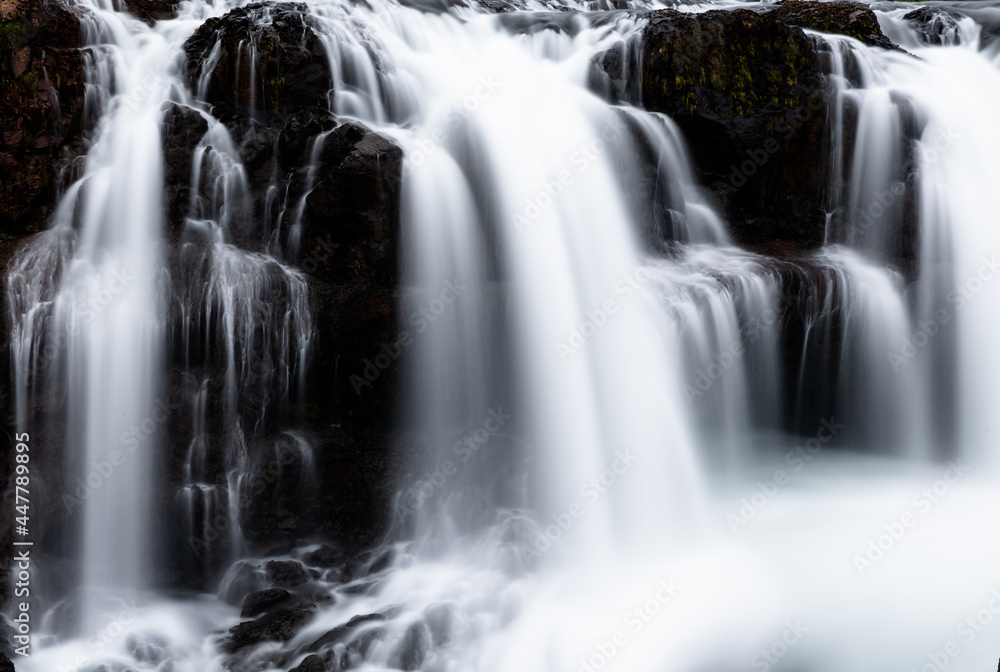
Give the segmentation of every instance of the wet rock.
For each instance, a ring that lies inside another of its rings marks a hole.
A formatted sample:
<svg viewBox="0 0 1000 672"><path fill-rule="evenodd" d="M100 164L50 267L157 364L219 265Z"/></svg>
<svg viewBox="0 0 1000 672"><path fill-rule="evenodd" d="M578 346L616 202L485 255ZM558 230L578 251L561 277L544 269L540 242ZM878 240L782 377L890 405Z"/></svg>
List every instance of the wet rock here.
<svg viewBox="0 0 1000 672"><path fill-rule="evenodd" d="M327 668L321 656L315 654L306 657L299 666L298 666L289 672L326 672Z"/></svg>
<svg viewBox="0 0 1000 672"><path fill-rule="evenodd" d="M168 654L167 646L168 642L162 637L153 633L141 633L137 634L130 634L126 639L126 647L130 654L136 661L141 662L157 664L164 660Z"/></svg>
<svg viewBox="0 0 1000 672"><path fill-rule="evenodd" d="M338 626L329 631L307 646L303 651L312 653L327 648L344 641L360 626L366 623L379 622L383 622L387 620L387 615L382 613L374 613L352 617L348 622Z"/></svg>
<svg viewBox="0 0 1000 672"><path fill-rule="evenodd" d="M310 107L326 108L332 82L327 57L304 4L261 2L234 9L221 17L209 19L184 44L189 84L196 91L203 77L206 85L205 97L216 115L224 120L257 120L266 124L287 119L297 111ZM257 69L253 77L249 76L249 63L256 63Z"/></svg>
<svg viewBox="0 0 1000 672"><path fill-rule="evenodd" d="M321 242L329 247L330 255L314 268L304 265L306 271L333 281L353 280L361 276L386 285L394 285L397 279L396 258L397 254L402 150L387 138L355 123L347 123L337 128L325 139L320 160L319 174L321 178L306 200L305 222L307 230L302 254L307 258Z"/></svg>
<svg viewBox="0 0 1000 672"><path fill-rule="evenodd" d="M330 545L324 545L316 550L304 555L302 559L308 565L327 569L336 567L348 560L350 556L341 549Z"/></svg>
<svg viewBox="0 0 1000 672"><path fill-rule="evenodd" d="M286 602L291 596L288 591L280 588L273 588L254 592L247 596L243 603L241 614L241 618L250 618L255 617L282 603Z"/></svg>
<svg viewBox="0 0 1000 672"><path fill-rule="evenodd" d="M124 0L127 10L137 18L143 21L149 25L153 24L157 21L169 20L176 17L178 7L180 3L169 0Z"/></svg>
<svg viewBox="0 0 1000 672"><path fill-rule="evenodd" d="M402 166L402 151L388 139L351 122L338 127L325 140L320 161L320 179L306 200L300 267L313 278L318 304L318 326L322 343L314 361L316 397L328 405L326 413L356 425L383 426L392 416L401 349L392 347L398 340L396 287Z"/></svg>
<svg viewBox="0 0 1000 672"><path fill-rule="evenodd" d="M392 563L395 557L395 549L389 548L375 558L370 567L368 573L370 575L376 574L388 568Z"/></svg>
<svg viewBox="0 0 1000 672"><path fill-rule="evenodd" d="M901 50L890 39L883 34L875 14L867 5L851 2L824 2L816 0L785 0L766 12L766 16L777 20L790 26L796 26L826 33L846 35L857 39L871 46L892 50Z"/></svg>
<svg viewBox="0 0 1000 672"><path fill-rule="evenodd" d="M725 211L735 241L747 245L784 239L806 249L822 244L825 219L823 208L827 165L815 157L824 156L825 126L829 96L815 42L796 27L787 25L766 14L740 9L692 14L663 10L652 12L644 34L642 92L645 109L666 113L674 119L692 147L697 171L702 182L710 187Z"/></svg>
<svg viewBox="0 0 1000 672"><path fill-rule="evenodd" d="M293 561L269 561L266 566L267 575L272 584L280 588L288 588L300 585L308 581L309 577L300 563Z"/></svg>
<svg viewBox="0 0 1000 672"><path fill-rule="evenodd" d="M224 585L223 597L227 603L236 606L242 604L248 595L265 588L267 579L262 571L250 562L240 562L230 570L230 574Z"/></svg>
<svg viewBox="0 0 1000 672"><path fill-rule="evenodd" d="M426 623L418 622L413 624L408 628L393 657L393 667L408 671L420 669L431 648L432 640L431 633Z"/></svg>
<svg viewBox="0 0 1000 672"><path fill-rule="evenodd" d="M82 9L52 0L5 0L0 5L0 95L0 236L17 236L42 230L54 209L57 191L72 172L61 173L83 153L84 74L80 45Z"/></svg>
<svg viewBox="0 0 1000 672"><path fill-rule="evenodd" d="M228 653L234 653L246 647L266 641L288 641L314 616L315 606L310 604L304 604L291 608L278 609L255 620L242 623L230 629L230 635L221 646Z"/></svg>
<svg viewBox="0 0 1000 672"><path fill-rule="evenodd" d="M931 45L953 44L957 42L958 25L963 17L959 12L943 7L924 6L907 13L903 17L915 31L922 42Z"/></svg>
<svg viewBox="0 0 1000 672"><path fill-rule="evenodd" d="M5 653L0 652L0 672L16 672L12 662Z"/></svg>
<svg viewBox="0 0 1000 672"><path fill-rule="evenodd" d="M197 145L209 128L207 120L197 110L172 102L165 103L162 128L162 141L164 156L164 175L166 211L169 229L176 234L181 228L188 213L190 198L193 154Z"/></svg>

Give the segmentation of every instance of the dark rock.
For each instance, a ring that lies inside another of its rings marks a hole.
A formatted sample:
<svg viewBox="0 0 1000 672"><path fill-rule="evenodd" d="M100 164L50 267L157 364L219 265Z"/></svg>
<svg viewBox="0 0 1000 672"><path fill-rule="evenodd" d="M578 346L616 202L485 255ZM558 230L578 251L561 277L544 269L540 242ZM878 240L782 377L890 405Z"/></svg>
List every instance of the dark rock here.
<svg viewBox="0 0 1000 672"><path fill-rule="evenodd" d="M137 18L150 25L154 24L157 21L175 19L177 12L177 8L180 3L169 0L124 0L127 10Z"/></svg>
<svg viewBox="0 0 1000 672"><path fill-rule="evenodd" d="M403 151L390 140L355 123L347 123L337 128L325 139L320 158L319 181L306 200L305 222L307 231L304 241L303 254L307 260L323 242L331 254L314 268L309 263L302 264L305 271L331 281L349 281L363 277L387 286L393 286L397 280L396 264Z"/></svg>
<svg viewBox="0 0 1000 672"><path fill-rule="evenodd" d="M187 59L187 73L190 87L197 89L200 76L207 74L206 101L213 106L215 115L226 121L233 118L256 119L268 125L275 120L286 120L297 111L311 107L326 108L332 81L327 57L304 4L261 2L234 9L221 17L209 19L185 42L184 49ZM247 76L247 64L254 59L258 69L253 79ZM218 58L210 58L218 44Z"/></svg>
<svg viewBox="0 0 1000 672"><path fill-rule="evenodd" d="M314 616L315 605L304 604L291 608L278 609L255 620L242 623L230 629L230 635L223 643L222 648L228 653L234 653L246 647L265 641L288 641Z"/></svg>
<svg viewBox="0 0 1000 672"><path fill-rule="evenodd" d="M901 50L883 34L875 14L867 5L851 2L824 2L816 0L784 0L768 11L765 15L788 25L811 29L816 31L853 37L871 46L892 50Z"/></svg>
<svg viewBox="0 0 1000 672"><path fill-rule="evenodd" d="M231 569L222 597L229 604L236 606L242 604L249 594L262 589L266 586L266 578L263 572L250 562L241 562Z"/></svg>
<svg viewBox="0 0 1000 672"><path fill-rule="evenodd" d="M395 557L395 553L394 549L390 548L375 558L369 569L369 575L377 574L390 566Z"/></svg>
<svg viewBox="0 0 1000 672"><path fill-rule="evenodd" d="M393 667L403 670L410 671L419 669L430 651L432 642L431 633L426 623L418 622L413 624L408 628L393 657Z"/></svg>
<svg viewBox="0 0 1000 672"><path fill-rule="evenodd" d="M162 128L162 141L164 156L164 169L165 197L168 225L175 234L180 230L188 213L190 197L193 153L198 143L208 130L208 122L197 110L168 101L165 105Z"/></svg>
<svg viewBox="0 0 1000 672"><path fill-rule="evenodd" d="M666 10L652 12L644 35L642 92L645 109L669 114L682 130L693 151L699 178L710 186L726 212L735 241L747 245L786 238L807 249L822 244L825 223L824 202L827 165L815 158L823 155L828 93L815 43L799 29L745 9L690 14Z"/></svg>
<svg viewBox="0 0 1000 672"><path fill-rule="evenodd" d="M308 565L323 568L334 568L344 563L350 556L342 549L329 545L323 545L318 549L304 555L302 559Z"/></svg>
<svg viewBox="0 0 1000 672"><path fill-rule="evenodd" d="M303 584L309 580L309 578L301 564L294 561L269 561L266 566L268 577L273 584L280 588L288 588Z"/></svg>
<svg viewBox="0 0 1000 672"><path fill-rule="evenodd" d="M910 25L925 44L935 45L952 44L957 43L958 25L963 17L960 13L944 7L924 6L907 13L903 17Z"/></svg>
<svg viewBox="0 0 1000 672"><path fill-rule="evenodd" d="M314 361L316 397L330 404L327 413L355 424L383 426L392 416L394 405L394 382L399 370L396 284L397 278L402 151L390 140L351 122L340 126L326 137L320 158L319 180L306 200L300 267L313 278L318 304L318 326L322 345ZM396 353L387 369L365 368L387 348Z"/></svg>
<svg viewBox="0 0 1000 672"><path fill-rule="evenodd" d="M42 230L54 209L58 189L71 175L71 170L61 175L83 152L84 73L80 47L82 9L54 0L6 0L0 4L0 101L0 126L4 130L0 139L0 235L17 236Z"/></svg>
<svg viewBox="0 0 1000 672"><path fill-rule="evenodd" d="M327 668L321 656L313 654L306 657L299 666L298 666L289 672L326 672Z"/></svg>
<svg viewBox="0 0 1000 672"><path fill-rule="evenodd" d="M5 653L0 652L0 672L15 672L15 668L12 662Z"/></svg>
<svg viewBox="0 0 1000 672"><path fill-rule="evenodd" d="M372 614L360 615L352 618L346 623L340 625L329 631L307 646L303 651L312 653L328 647L332 646L345 640L360 626L366 623L375 622L382 622L387 620L387 615L382 613L374 613Z"/></svg>
<svg viewBox="0 0 1000 672"><path fill-rule="evenodd" d="M250 618L255 617L288 600L292 596L288 591L280 588L275 588L254 592L247 596L243 604L241 614L241 618Z"/></svg>

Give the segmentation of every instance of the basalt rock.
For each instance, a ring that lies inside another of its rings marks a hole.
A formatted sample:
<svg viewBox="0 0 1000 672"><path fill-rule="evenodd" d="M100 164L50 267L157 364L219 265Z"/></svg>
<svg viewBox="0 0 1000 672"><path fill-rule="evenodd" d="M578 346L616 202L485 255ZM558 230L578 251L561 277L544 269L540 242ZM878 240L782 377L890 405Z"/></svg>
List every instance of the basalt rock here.
<svg viewBox="0 0 1000 672"><path fill-rule="evenodd" d="M0 236L17 236L42 230L54 209L63 172L82 153L84 90L83 60L80 52L81 18L83 10L52 0L3 0L0 5L0 126L4 130L0 144Z"/></svg>
<svg viewBox="0 0 1000 672"><path fill-rule="evenodd" d="M258 121L266 125L289 119L294 113L306 108L326 108L332 81L327 57L321 41L313 27L305 4L261 2L234 9L221 17L209 19L185 42L184 49L187 59L187 77L193 91L204 85L205 100L213 107L213 113L224 121L243 123Z"/></svg>

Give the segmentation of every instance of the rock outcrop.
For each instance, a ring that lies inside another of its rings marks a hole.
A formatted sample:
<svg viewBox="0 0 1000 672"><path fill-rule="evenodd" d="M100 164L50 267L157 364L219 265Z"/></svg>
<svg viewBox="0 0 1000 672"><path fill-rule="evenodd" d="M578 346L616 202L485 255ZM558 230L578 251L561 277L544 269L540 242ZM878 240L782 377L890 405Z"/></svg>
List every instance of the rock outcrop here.
<svg viewBox="0 0 1000 672"><path fill-rule="evenodd" d="M208 19L185 43L189 84L195 92L202 87L206 102L213 106L213 113L222 120L258 120L266 124L287 120L297 111L307 108L325 108L332 83L327 57L319 37L313 28L305 4L261 2L234 9L222 17Z"/></svg>
<svg viewBox="0 0 1000 672"><path fill-rule="evenodd" d="M855 3L788 0L760 12L741 9L690 14L667 10L651 11L642 46L642 104L648 109L669 114L678 125L690 145L700 181L711 189L730 225L732 235L738 243L763 251L780 251L781 256L818 247L823 241L830 196L831 137L826 126L835 97L825 75L826 44L804 33L803 28L854 37L873 47L899 49L881 33L876 16L869 8ZM848 127L842 137L849 143L853 132Z"/></svg>
<svg viewBox="0 0 1000 672"><path fill-rule="evenodd" d="M18 236L40 231L53 211L61 173L83 150L84 73L80 44L82 10L54 0L4 0L0 5L0 125L3 133L0 145L0 236Z"/></svg>
<svg viewBox="0 0 1000 672"><path fill-rule="evenodd" d="M806 249L821 244L825 217L821 208L826 169L820 150L824 146L828 93L816 47L801 30L747 9L689 14L666 10L653 12L644 36L643 54L642 101L646 109L667 113L678 124L694 151L696 169L724 207L735 239L742 244L757 245L776 240L789 240Z"/></svg>

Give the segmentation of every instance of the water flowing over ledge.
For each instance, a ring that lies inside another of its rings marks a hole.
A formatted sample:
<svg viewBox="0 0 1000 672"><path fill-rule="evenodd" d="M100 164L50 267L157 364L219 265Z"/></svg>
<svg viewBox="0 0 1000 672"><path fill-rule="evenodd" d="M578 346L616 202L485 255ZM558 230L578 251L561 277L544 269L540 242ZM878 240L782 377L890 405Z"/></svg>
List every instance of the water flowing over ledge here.
<svg viewBox="0 0 1000 672"><path fill-rule="evenodd" d="M18 128L44 128L34 147L5 128L5 166L42 162L23 200L56 205L4 210L4 220L29 237L5 246L10 392L2 401L9 430L32 435L32 656L14 656L19 670L181 671L488 670L992 669L998 531L992 382L1000 371L994 338L1000 246L991 194L1000 181L994 111L1000 107L995 8L988 4L723 3L711 5L495 0L461 3L326 0L213 4L85 0L69 6L34 0L20 24L2 10L15 97L39 88L39 115L18 117Z"/></svg>

